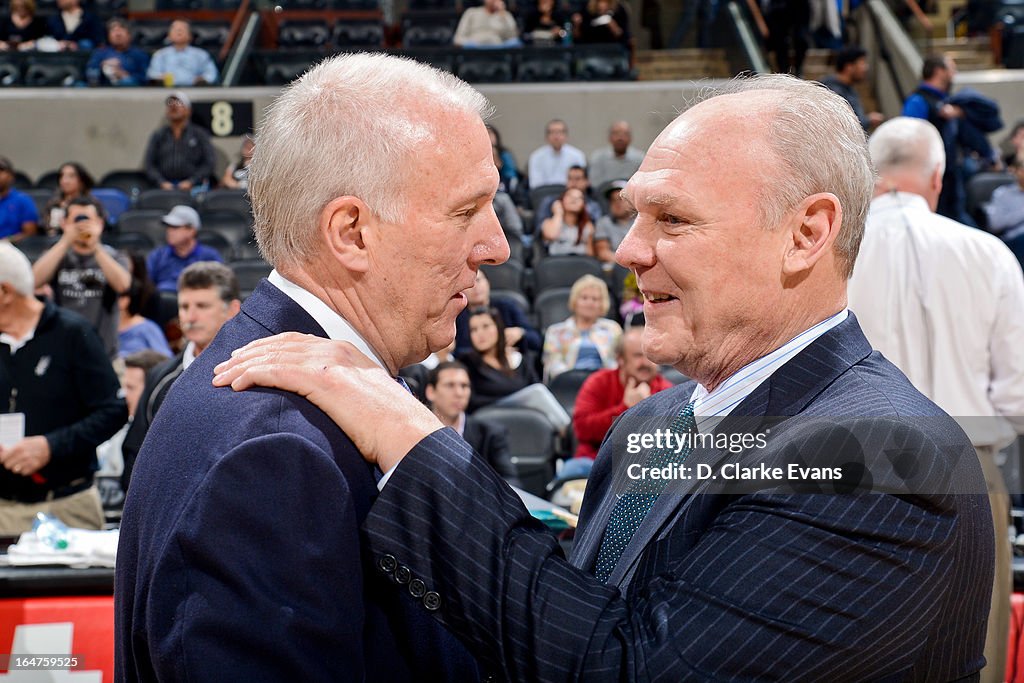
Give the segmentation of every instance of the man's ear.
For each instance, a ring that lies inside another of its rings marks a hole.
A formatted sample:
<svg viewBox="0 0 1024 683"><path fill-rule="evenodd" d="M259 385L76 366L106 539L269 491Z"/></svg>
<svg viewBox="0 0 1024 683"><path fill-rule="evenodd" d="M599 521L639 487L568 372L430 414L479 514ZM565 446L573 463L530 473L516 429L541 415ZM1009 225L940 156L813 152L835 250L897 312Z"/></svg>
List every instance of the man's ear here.
<svg viewBox="0 0 1024 683"><path fill-rule="evenodd" d="M427 384L425 387L425 396L428 401L432 404L434 400L435 393L432 385Z"/></svg>
<svg viewBox="0 0 1024 683"><path fill-rule="evenodd" d="M334 199L325 206L320 215L319 229L324 238L324 242L330 254L349 271L364 273L368 270L369 261L364 231L377 229L378 220L361 199L350 196L343 196Z"/></svg>
<svg viewBox="0 0 1024 683"><path fill-rule="evenodd" d="M837 197L830 193L819 193L808 197L797 207L789 224L789 232L787 248L783 263L783 274L790 276L806 273L821 259L831 256L834 243L842 223L842 208Z"/></svg>

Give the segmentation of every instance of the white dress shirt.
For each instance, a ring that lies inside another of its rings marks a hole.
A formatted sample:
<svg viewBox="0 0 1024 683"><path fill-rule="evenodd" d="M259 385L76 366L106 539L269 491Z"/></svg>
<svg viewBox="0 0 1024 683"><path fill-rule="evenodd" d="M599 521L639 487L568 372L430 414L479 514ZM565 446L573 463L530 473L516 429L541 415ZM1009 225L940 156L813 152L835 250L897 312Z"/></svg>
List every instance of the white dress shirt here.
<svg viewBox="0 0 1024 683"><path fill-rule="evenodd" d="M530 187L535 188L545 185L566 185L569 169L573 166L587 167L586 157L582 151L572 145L566 144L557 152L549 145L545 145L537 149L530 155L528 163L528 175Z"/></svg>
<svg viewBox="0 0 1024 683"><path fill-rule="evenodd" d="M1018 432L1024 432L1024 298L1024 277L1015 256L998 238L931 212L925 199L915 194L892 192L875 198L870 206L865 233L849 288L849 304L872 345L904 372L916 388L960 422L975 446L1002 447L1012 442Z"/></svg>
<svg viewBox="0 0 1024 683"><path fill-rule="evenodd" d="M357 331L340 315L319 298L284 277L274 269L268 277L268 281L280 290L311 316L332 340L347 341L382 368L387 369L377 354ZM393 468L378 481L378 488L381 490L395 468Z"/></svg>
<svg viewBox="0 0 1024 683"><path fill-rule="evenodd" d="M284 293L312 317L328 336L331 340L340 340L349 342L365 355L382 368L386 367L375 352L358 332L341 316L320 299L311 293L286 279L275 268L268 277L268 281Z"/></svg>

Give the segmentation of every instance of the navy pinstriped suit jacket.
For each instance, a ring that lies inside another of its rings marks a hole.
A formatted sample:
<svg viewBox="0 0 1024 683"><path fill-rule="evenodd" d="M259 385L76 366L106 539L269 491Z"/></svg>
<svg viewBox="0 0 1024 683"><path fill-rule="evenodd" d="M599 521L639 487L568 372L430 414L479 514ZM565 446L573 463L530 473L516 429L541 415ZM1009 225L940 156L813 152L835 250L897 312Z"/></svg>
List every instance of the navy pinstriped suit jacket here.
<svg viewBox="0 0 1024 683"><path fill-rule="evenodd" d="M471 681L477 678L476 664L463 647L409 596L396 593L375 575L360 548L359 527L377 494L375 475L349 440L324 413L297 395L263 389L241 392L212 387L213 367L249 341L289 330L324 336L324 332L302 308L264 280L213 342L173 384L142 446L125 506L118 551L115 598L115 679L120 680L281 682L286 681Z"/></svg>
<svg viewBox="0 0 1024 683"><path fill-rule="evenodd" d="M875 486L893 493L807 493L776 486L718 495L684 482L661 496L604 586L589 575L625 461L611 457L628 433L666 426L689 398L692 384L656 394L623 415L601 449L589 483L572 565L563 559L552 537L539 529L510 490L449 430L439 430L418 445L396 470L363 525L383 574L397 562L441 597L437 614L497 678L520 681L680 681L684 680L805 681L972 681L980 668L993 570L993 533L984 485L974 451L960 429L866 342L852 313L849 319L823 335L776 372L732 413L740 423L762 416L800 416L778 426L758 460L780 463L799 454L808 461L849 445L875 474ZM695 450L691 462L720 463L728 454Z"/></svg>

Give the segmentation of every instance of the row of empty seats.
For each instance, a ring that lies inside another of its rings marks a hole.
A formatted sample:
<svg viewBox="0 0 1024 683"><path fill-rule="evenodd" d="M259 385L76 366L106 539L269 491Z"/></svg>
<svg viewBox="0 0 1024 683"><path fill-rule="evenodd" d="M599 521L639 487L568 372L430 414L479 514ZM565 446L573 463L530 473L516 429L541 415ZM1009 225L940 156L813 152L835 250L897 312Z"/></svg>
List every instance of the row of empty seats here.
<svg viewBox="0 0 1024 683"><path fill-rule="evenodd" d="M464 51L453 48L430 48L387 50L388 53L415 59L456 75L472 83L534 82L626 80L634 77L630 67L628 51L622 45L588 45L569 47L499 49L492 50ZM282 85L291 81L325 56L324 51L295 52L261 51L253 55L257 71L262 74L266 85Z"/></svg>

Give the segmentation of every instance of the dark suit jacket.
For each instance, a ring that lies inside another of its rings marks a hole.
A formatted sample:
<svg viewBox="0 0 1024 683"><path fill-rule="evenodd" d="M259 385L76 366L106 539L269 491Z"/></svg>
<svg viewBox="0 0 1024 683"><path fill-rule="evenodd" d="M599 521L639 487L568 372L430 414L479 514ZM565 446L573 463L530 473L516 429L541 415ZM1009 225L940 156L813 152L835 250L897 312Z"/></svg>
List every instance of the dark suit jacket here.
<svg viewBox="0 0 1024 683"><path fill-rule="evenodd" d="M755 432L765 416L796 416L776 426L755 459L772 464L840 455L853 473L858 457L874 473L876 493L836 493L812 483L803 493L787 484L767 483L725 493L716 482L679 482L659 497L604 586L589 573L629 460L620 452L628 434L664 427L689 399L692 384L660 392L623 414L599 454L588 486L572 565L561 558L556 541L533 521L513 494L448 430L436 431L410 452L393 474L364 524L382 575L394 562L407 565L441 606L435 614L468 644L483 666L512 681L828 680L948 681L971 676L980 669L993 568L993 533L979 465L969 442L957 425L911 386L903 375L869 346L852 315L781 367L732 413ZM690 464L731 462L730 454L699 448L686 460Z"/></svg>
<svg viewBox="0 0 1024 683"><path fill-rule="evenodd" d="M453 637L442 629L409 593L392 591L371 571L360 550L359 526L377 494L376 477L347 437L323 413L300 397L273 390L235 391L212 387L213 367L249 341L289 330L324 336L312 317L265 280L199 358L177 379L155 419L138 458L122 521L115 585L116 680L208 681L352 681L475 680L475 664Z"/></svg>

